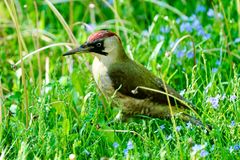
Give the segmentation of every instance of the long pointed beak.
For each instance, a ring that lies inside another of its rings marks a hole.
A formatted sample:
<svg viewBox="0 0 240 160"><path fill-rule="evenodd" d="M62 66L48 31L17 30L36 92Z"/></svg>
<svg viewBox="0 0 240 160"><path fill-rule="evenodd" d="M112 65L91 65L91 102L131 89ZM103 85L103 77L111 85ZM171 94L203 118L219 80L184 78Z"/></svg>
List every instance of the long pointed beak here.
<svg viewBox="0 0 240 160"><path fill-rule="evenodd" d="M81 45L80 47L73 49L63 54L63 56L72 55L78 53L84 53L89 52L90 49L91 48L85 45Z"/></svg>

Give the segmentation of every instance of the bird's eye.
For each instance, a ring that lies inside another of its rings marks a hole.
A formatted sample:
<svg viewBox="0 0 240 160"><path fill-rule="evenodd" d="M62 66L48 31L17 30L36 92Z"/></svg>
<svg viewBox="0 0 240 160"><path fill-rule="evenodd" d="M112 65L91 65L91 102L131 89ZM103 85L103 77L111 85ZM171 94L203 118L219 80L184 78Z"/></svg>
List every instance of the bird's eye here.
<svg viewBox="0 0 240 160"><path fill-rule="evenodd" d="M97 47L101 47L101 43L97 43L96 45Z"/></svg>

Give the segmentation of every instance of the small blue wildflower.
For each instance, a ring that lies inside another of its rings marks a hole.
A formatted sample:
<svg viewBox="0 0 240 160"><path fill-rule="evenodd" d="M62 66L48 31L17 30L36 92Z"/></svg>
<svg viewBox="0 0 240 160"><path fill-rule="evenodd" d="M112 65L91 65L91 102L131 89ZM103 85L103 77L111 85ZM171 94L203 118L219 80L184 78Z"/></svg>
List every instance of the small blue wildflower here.
<svg viewBox="0 0 240 160"><path fill-rule="evenodd" d="M191 33L193 29L191 24L188 22L183 22L180 26L180 32L184 32L185 31Z"/></svg>
<svg viewBox="0 0 240 160"><path fill-rule="evenodd" d="M224 94L221 96L221 100L224 100L226 98L226 94Z"/></svg>
<svg viewBox="0 0 240 160"><path fill-rule="evenodd" d="M159 35L156 36L156 40L158 41L162 41L166 38L164 36L159 34Z"/></svg>
<svg viewBox="0 0 240 160"><path fill-rule="evenodd" d="M116 141L115 143L114 141L113 146L115 149L119 147L119 145Z"/></svg>
<svg viewBox="0 0 240 160"><path fill-rule="evenodd" d="M219 106L219 100L220 96L218 95L215 97L209 97L207 101L207 102L211 103L212 107L215 109L217 109Z"/></svg>
<svg viewBox="0 0 240 160"><path fill-rule="evenodd" d="M163 130L164 128L165 130L165 125L164 124L159 127Z"/></svg>
<svg viewBox="0 0 240 160"><path fill-rule="evenodd" d="M212 68L212 73L216 73L218 70L218 68Z"/></svg>
<svg viewBox="0 0 240 160"><path fill-rule="evenodd" d="M196 13L203 12L207 11L206 10L206 8L202 5L198 5L196 9Z"/></svg>
<svg viewBox="0 0 240 160"><path fill-rule="evenodd" d="M202 157L205 157L210 153L205 150L202 150L200 153L201 158Z"/></svg>
<svg viewBox="0 0 240 160"><path fill-rule="evenodd" d="M177 24L180 24L181 20L180 18L177 18L176 21Z"/></svg>
<svg viewBox="0 0 240 160"><path fill-rule="evenodd" d="M233 127L235 126L235 121L232 120L230 126Z"/></svg>
<svg viewBox="0 0 240 160"><path fill-rule="evenodd" d="M194 57L194 53L192 52L188 52L187 55L188 59L190 59Z"/></svg>
<svg viewBox="0 0 240 160"><path fill-rule="evenodd" d="M234 43L239 43L240 41L240 36L238 39L237 37L234 41Z"/></svg>
<svg viewBox="0 0 240 160"><path fill-rule="evenodd" d="M197 19L197 16L194 14L190 16L189 19L191 21L193 21Z"/></svg>
<svg viewBox="0 0 240 160"><path fill-rule="evenodd" d="M240 145L236 144L237 145L233 145L235 146L233 147L235 151L238 151L240 149Z"/></svg>
<svg viewBox="0 0 240 160"><path fill-rule="evenodd" d="M204 37L206 34L203 28L199 28L197 31L197 35L200 36Z"/></svg>
<svg viewBox="0 0 240 160"><path fill-rule="evenodd" d="M213 144L210 150L211 151L213 151L215 147L215 145Z"/></svg>
<svg viewBox="0 0 240 160"><path fill-rule="evenodd" d="M176 131L178 131L179 132L182 128L182 126L176 126Z"/></svg>
<svg viewBox="0 0 240 160"><path fill-rule="evenodd" d="M149 34L148 30L143 30L141 34L143 35L141 36L147 37Z"/></svg>
<svg viewBox="0 0 240 160"><path fill-rule="evenodd" d="M169 33L170 31L170 27L166 26L162 26L160 29L161 32L164 33Z"/></svg>
<svg viewBox="0 0 240 160"><path fill-rule="evenodd" d="M128 154L128 149L127 148L123 150L123 151L125 158Z"/></svg>
<svg viewBox="0 0 240 160"><path fill-rule="evenodd" d="M217 66L220 66L221 65L221 61L219 60L217 60L216 63Z"/></svg>
<svg viewBox="0 0 240 160"><path fill-rule="evenodd" d="M108 0L108 3L112 5L114 1L115 0Z"/></svg>
<svg viewBox="0 0 240 160"><path fill-rule="evenodd" d="M203 28L199 20L198 19L194 19L196 20L193 20L192 25L195 30L197 30L197 31L202 29Z"/></svg>
<svg viewBox="0 0 240 160"><path fill-rule="evenodd" d="M130 139L127 144L127 149L130 150L134 148L133 145L132 141Z"/></svg>
<svg viewBox="0 0 240 160"><path fill-rule="evenodd" d="M178 60L177 63L180 67L182 64L182 62ZM184 68L183 67L183 69L184 69Z"/></svg>
<svg viewBox="0 0 240 160"><path fill-rule="evenodd" d="M233 94L233 95L230 96L230 102L234 102L236 100L237 96Z"/></svg>
<svg viewBox="0 0 240 160"><path fill-rule="evenodd" d="M204 41L205 40L209 40L207 39L211 38L211 34L205 33L203 36Z"/></svg>
<svg viewBox="0 0 240 160"><path fill-rule="evenodd" d="M192 123L190 122L189 121L186 125L187 130L188 129L191 129L192 127Z"/></svg>
<svg viewBox="0 0 240 160"><path fill-rule="evenodd" d="M223 15L221 13L217 13L217 17L221 19L223 19Z"/></svg>
<svg viewBox="0 0 240 160"><path fill-rule="evenodd" d="M177 58L182 58L184 56L184 52L185 51L181 50L179 51L178 51L176 55L177 55Z"/></svg>
<svg viewBox="0 0 240 160"><path fill-rule="evenodd" d="M196 153L204 148L201 144L195 144L192 148L193 153L195 156Z"/></svg>
<svg viewBox="0 0 240 160"><path fill-rule="evenodd" d="M166 135L166 140L171 140L172 139L172 135L171 134L167 136Z"/></svg>
<svg viewBox="0 0 240 160"><path fill-rule="evenodd" d="M210 8L207 13L208 16L210 17L214 17L214 10Z"/></svg>

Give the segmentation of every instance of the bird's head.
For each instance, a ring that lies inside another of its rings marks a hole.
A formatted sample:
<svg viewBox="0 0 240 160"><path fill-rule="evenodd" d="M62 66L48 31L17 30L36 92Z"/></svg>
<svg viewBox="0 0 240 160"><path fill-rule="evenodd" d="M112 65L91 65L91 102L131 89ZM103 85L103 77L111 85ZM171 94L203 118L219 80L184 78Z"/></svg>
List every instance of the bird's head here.
<svg viewBox="0 0 240 160"><path fill-rule="evenodd" d="M114 33L106 30L101 30L94 33L89 36L87 41L79 47L69 51L67 53L63 54L63 56L70 55L77 53L91 53L95 56L99 58L99 60L109 62L107 63L117 61L119 57L120 58L125 57L125 53L120 39L117 34Z"/></svg>

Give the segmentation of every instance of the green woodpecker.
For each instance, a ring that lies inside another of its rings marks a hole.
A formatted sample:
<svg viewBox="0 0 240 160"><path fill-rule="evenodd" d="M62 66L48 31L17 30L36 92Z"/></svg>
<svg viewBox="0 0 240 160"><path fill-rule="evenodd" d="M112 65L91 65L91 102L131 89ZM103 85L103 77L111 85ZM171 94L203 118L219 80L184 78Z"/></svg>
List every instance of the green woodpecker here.
<svg viewBox="0 0 240 160"><path fill-rule="evenodd" d="M201 122L185 113L189 109L188 106L192 106L185 99L172 88L140 64L137 63L129 58L126 54L119 37L115 33L105 30L101 30L89 36L88 40L79 47L64 54L64 56L79 53L91 53L95 56L92 66L92 71L94 79L99 88L104 95L109 98L113 98L115 105L121 109L121 119L125 120L129 117L140 115L144 115L157 118L169 118L172 116L178 117L185 121L189 121L197 124L201 124Z"/></svg>

